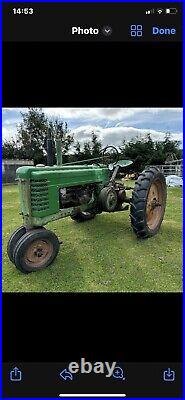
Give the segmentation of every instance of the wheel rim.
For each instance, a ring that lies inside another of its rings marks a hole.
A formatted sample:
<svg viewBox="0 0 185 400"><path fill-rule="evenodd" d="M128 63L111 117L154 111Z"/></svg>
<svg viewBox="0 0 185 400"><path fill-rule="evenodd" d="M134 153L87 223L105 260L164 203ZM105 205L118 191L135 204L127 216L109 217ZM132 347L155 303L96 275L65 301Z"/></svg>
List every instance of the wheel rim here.
<svg viewBox="0 0 185 400"><path fill-rule="evenodd" d="M149 229L153 230L157 227L161 220L163 213L163 187L162 183L158 180L155 180L150 187L147 198L146 209L146 219Z"/></svg>
<svg viewBox="0 0 185 400"><path fill-rule="evenodd" d="M53 246L51 242L49 240L45 239L36 239L31 243L26 251L24 256L24 260L26 264L35 268L40 267L47 262L50 258L52 254L53 250Z"/></svg>

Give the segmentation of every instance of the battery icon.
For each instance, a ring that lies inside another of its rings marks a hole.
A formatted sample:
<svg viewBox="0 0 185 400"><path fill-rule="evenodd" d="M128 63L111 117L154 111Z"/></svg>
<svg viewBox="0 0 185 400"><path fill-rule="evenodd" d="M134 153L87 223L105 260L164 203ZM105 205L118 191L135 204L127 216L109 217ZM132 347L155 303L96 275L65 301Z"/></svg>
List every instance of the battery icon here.
<svg viewBox="0 0 185 400"><path fill-rule="evenodd" d="M175 8L170 8L166 9L166 14L177 14L178 10Z"/></svg>

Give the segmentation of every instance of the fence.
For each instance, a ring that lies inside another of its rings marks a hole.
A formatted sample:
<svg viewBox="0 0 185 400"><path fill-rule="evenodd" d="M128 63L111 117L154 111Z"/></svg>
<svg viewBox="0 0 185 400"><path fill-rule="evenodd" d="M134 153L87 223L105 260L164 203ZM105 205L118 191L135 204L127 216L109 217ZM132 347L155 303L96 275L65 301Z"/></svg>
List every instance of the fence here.
<svg viewBox="0 0 185 400"><path fill-rule="evenodd" d="M6 159L2 160L2 182L5 183L15 183L16 173L17 168L21 166L29 166L34 165L33 161L29 160L11 160Z"/></svg>
<svg viewBox="0 0 185 400"><path fill-rule="evenodd" d="M170 164L160 165L156 165L157 169L158 167L164 175L165 176L174 175L178 175L176 176L182 177L183 175L183 165L182 163L180 164Z"/></svg>

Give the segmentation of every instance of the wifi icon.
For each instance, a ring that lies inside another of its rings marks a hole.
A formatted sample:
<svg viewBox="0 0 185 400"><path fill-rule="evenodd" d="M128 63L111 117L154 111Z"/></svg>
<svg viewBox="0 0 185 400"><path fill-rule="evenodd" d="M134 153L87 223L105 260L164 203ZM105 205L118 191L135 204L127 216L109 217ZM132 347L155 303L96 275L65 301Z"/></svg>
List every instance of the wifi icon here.
<svg viewBox="0 0 185 400"><path fill-rule="evenodd" d="M163 12L163 9L157 9L157 12L160 16Z"/></svg>

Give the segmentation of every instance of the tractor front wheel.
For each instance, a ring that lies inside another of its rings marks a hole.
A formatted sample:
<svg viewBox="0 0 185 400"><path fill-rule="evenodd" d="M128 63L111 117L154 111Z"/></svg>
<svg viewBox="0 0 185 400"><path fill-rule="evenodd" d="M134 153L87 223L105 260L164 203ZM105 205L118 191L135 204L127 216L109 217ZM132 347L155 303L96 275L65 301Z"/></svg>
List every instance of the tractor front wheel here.
<svg viewBox="0 0 185 400"><path fill-rule="evenodd" d="M84 222L95 218L96 214L92 212L88 211L90 212L85 212L79 211L78 213L78 211L74 213L71 216L71 218L75 221L81 223L79 222Z"/></svg>
<svg viewBox="0 0 185 400"><path fill-rule="evenodd" d="M15 266L23 273L27 273L34 272L40 270L49 266L58 254L60 245L59 241L56 235L52 232L45 229L35 229L25 233L19 240L16 245L13 252L13 257Z"/></svg>
<svg viewBox="0 0 185 400"><path fill-rule="evenodd" d="M133 229L137 236L141 238L145 238L153 236L157 233L162 223L165 211L167 194L165 176L155 167L150 167L142 172L139 176L135 184L134 189L132 193L132 198L130 204L130 214L131 222Z"/></svg>
<svg viewBox="0 0 185 400"><path fill-rule="evenodd" d="M15 247L18 241L26 232L26 228L25 226L21 226L15 230L11 235L8 242L7 246L7 250L8 256L11 262L14 262L13 253Z"/></svg>

